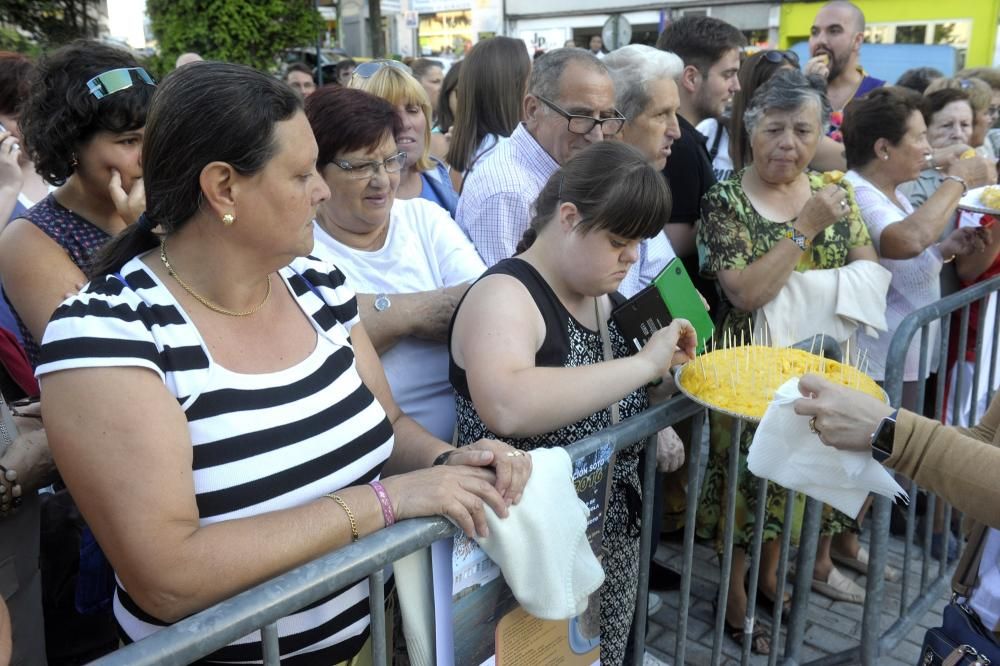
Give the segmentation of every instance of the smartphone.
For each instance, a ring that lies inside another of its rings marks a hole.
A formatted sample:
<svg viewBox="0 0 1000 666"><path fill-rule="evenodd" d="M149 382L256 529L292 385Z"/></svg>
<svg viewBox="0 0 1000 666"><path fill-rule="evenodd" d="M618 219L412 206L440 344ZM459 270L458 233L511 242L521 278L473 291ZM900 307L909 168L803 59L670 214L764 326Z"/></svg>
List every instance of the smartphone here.
<svg viewBox="0 0 1000 666"><path fill-rule="evenodd" d="M655 331L667 326L676 318L688 319L695 329L698 339L697 352L702 353L714 330L714 326L698 292L680 260L672 259L651 284L624 303L615 308L612 315L622 335L638 352Z"/></svg>
<svg viewBox="0 0 1000 666"><path fill-rule="evenodd" d="M701 354L714 331L714 325L700 295L679 258L674 257L653 281L672 318L680 318L687 319L695 329L698 339L697 352Z"/></svg>

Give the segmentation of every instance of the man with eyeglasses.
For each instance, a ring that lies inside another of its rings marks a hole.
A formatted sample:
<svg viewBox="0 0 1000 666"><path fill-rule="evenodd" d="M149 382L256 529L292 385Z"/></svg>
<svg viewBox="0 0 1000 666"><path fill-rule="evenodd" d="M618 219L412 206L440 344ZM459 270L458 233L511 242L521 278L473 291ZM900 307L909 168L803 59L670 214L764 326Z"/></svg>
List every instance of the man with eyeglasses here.
<svg viewBox="0 0 1000 666"><path fill-rule="evenodd" d="M517 245L531 220L533 204L549 177L563 164L586 146L618 134L626 120L615 108L614 86L605 65L587 50L562 48L550 51L535 61L523 105L523 121L509 138L503 140L481 164L474 164L467 173L455 217L489 267L514 254Z"/></svg>
<svg viewBox="0 0 1000 666"><path fill-rule="evenodd" d="M863 96L874 89L885 85L885 81L869 76L859 64L860 49L864 39L865 21L863 12L853 3L840 0L825 4L817 13L810 31L809 44L810 57L803 69L804 73L818 75L828 81L827 96L834 111L829 135L839 140L839 127L843 109L854 98Z"/></svg>

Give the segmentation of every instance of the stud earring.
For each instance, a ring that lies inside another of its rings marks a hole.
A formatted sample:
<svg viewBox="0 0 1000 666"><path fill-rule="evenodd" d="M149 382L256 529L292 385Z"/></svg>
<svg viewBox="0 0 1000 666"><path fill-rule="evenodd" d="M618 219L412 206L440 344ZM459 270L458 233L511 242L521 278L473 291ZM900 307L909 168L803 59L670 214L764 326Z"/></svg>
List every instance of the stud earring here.
<svg viewBox="0 0 1000 666"><path fill-rule="evenodd" d="M75 153L71 153L71 159L70 166L74 168L78 166L79 164L77 156Z"/></svg>
<svg viewBox="0 0 1000 666"><path fill-rule="evenodd" d="M223 224L228 227L235 223L236 217L231 213L226 213L222 218Z"/></svg>
<svg viewBox="0 0 1000 666"><path fill-rule="evenodd" d="M883 160L887 160L889 159L889 155L886 153L887 154L883 154L882 157Z"/></svg>

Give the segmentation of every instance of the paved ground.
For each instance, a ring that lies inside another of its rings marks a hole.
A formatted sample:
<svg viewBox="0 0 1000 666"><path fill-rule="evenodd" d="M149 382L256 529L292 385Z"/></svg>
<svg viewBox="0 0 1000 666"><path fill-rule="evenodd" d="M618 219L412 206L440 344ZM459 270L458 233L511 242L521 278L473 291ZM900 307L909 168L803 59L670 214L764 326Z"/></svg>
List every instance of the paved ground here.
<svg viewBox="0 0 1000 666"><path fill-rule="evenodd" d="M811 598L802 656L805 662L840 652L859 644L863 606L835 601L814 593ZM712 548L696 543L692 583L692 604L688 623L687 664L711 665L714 620L712 612L712 601L717 593L719 576L718 561ZM647 642L648 652L672 665L675 649L679 599L679 592L662 593L663 607L651 617ZM940 625L940 613L948 598L947 592L920 621L890 656L879 657L879 666L911 666L919 661L920 647L926 628ZM883 615L883 630L897 618L901 590L900 583L887 583L884 608L892 610L892 616ZM679 569L681 561L679 545L661 543L655 559ZM724 637L722 666L739 664L740 646ZM890 564L899 569L903 564L903 541L893 537L890 543ZM919 581L922 561L918 554L911 563L911 581ZM767 663L767 657L754 655L750 662L755 665ZM841 569L864 587L864 577ZM937 573L938 561L932 561L930 572ZM916 582L911 582L909 598L913 599ZM783 648L782 644L779 653L779 664ZM765 620L770 621L769 615L765 612Z"/></svg>

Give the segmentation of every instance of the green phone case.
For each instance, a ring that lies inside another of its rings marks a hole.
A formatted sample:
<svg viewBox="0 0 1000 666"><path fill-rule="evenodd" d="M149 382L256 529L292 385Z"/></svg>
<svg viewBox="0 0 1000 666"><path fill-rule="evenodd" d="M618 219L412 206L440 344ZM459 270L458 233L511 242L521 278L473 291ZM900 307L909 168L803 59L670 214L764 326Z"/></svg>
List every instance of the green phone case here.
<svg viewBox="0 0 1000 666"><path fill-rule="evenodd" d="M680 259L675 257L653 281L672 318L686 318L696 330L698 341L697 353L704 353L707 342L714 332L714 324L698 292Z"/></svg>

